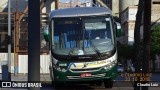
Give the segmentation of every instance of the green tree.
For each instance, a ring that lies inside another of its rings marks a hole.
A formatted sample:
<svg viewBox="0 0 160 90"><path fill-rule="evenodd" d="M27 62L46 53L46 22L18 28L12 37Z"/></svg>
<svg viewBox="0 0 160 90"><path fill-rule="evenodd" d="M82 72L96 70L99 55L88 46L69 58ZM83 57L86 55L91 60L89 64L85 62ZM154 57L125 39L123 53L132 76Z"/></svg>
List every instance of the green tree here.
<svg viewBox="0 0 160 90"><path fill-rule="evenodd" d="M152 62L152 66L155 66L155 55L159 55L160 53L160 26L154 26L152 27L151 38L151 56ZM153 67L153 71L155 71L155 67Z"/></svg>
<svg viewBox="0 0 160 90"><path fill-rule="evenodd" d="M160 54L160 26L153 26L151 36L151 52L153 55L158 54Z"/></svg>

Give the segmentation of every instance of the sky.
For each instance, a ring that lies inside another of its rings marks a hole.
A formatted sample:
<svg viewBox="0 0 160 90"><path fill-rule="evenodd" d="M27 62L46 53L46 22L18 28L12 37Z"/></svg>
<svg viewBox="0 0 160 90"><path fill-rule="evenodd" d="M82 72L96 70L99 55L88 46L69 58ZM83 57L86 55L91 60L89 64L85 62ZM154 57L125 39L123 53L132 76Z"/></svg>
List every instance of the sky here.
<svg viewBox="0 0 160 90"><path fill-rule="evenodd" d="M71 0L59 0L59 2L69 2ZM78 0L82 2L87 1L92 1L90 0ZM71 1L75 1L77 0L73 0Z"/></svg>

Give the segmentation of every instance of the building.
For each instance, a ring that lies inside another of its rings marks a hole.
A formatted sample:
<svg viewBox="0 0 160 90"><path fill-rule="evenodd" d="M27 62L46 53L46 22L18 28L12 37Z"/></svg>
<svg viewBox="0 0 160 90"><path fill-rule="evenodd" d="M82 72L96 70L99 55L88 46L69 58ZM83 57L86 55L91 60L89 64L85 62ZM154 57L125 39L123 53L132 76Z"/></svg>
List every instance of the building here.
<svg viewBox="0 0 160 90"><path fill-rule="evenodd" d="M10 0L11 2L11 30L12 42L11 46L12 50L11 59L11 73L15 72L22 73L26 73L28 72L27 68L28 66L27 62L28 62L27 50L28 32L28 10L27 8L28 4L28 0ZM0 7L0 65L1 65L3 61L7 61L7 48L8 38L7 40L8 34L8 0L1 0ZM48 17L48 15L50 11L55 9L55 0L47 0L47 3L46 1L44 5L42 1L40 4L41 8L41 28L40 26L41 34L41 38L40 36L41 42L41 54L45 54L48 53L48 47L46 42L44 42L43 33L43 26L45 26L48 22L47 23ZM41 55L41 64L43 71L40 72L42 73L49 73L49 60L49 55ZM0 68L0 74L1 72L1 66ZM16 66L15 64L16 62Z"/></svg>
<svg viewBox="0 0 160 90"><path fill-rule="evenodd" d="M115 16L119 16L119 0L91 0L97 4L94 5L99 6L104 5L104 4L109 8L112 10L112 14Z"/></svg>
<svg viewBox="0 0 160 90"><path fill-rule="evenodd" d="M81 2L78 0L70 2L59 2L59 6L58 4L60 10L61 9L74 7L91 7L92 5L92 3L88 1L82 2Z"/></svg>
<svg viewBox="0 0 160 90"><path fill-rule="evenodd" d="M112 11L113 15L119 17L119 14L129 6L134 5L138 5L138 1L140 0L96 0L99 1L103 1Z"/></svg>
<svg viewBox="0 0 160 90"><path fill-rule="evenodd" d="M156 22L156 24L160 25L160 0L153 0L152 9L152 13L151 11L152 15L151 17L152 23Z"/></svg>
<svg viewBox="0 0 160 90"><path fill-rule="evenodd" d="M81 4L82 3L78 0L74 1L68 2L59 2L59 6L58 4L59 9L67 8L76 7L80 6Z"/></svg>
<svg viewBox="0 0 160 90"><path fill-rule="evenodd" d="M123 36L124 34L123 39L122 43L124 44L133 45L134 41L134 30L136 17L137 9L139 7L135 6L130 6L128 7L122 12L120 16L121 16L121 23L123 31ZM142 38L142 35L141 36Z"/></svg>
<svg viewBox="0 0 160 90"><path fill-rule="evenodd" d="M138 5L139 0L119 0L119 11L120 13L125 10L128 6L133 6Z"/></svg>
<svg viewBox="0 0 160 90"><path fill-rule="evenodd" d="M83 6L90 7L92 6L92 3L90 2L86 2L84 3L85 5Z"/></svg>
<svg viewBox="0 0 160 90"><path fill-rule="evenodd" d="M137 10L138 6L131 6L127 7L123 12L122 10L120 17L121 15L121 23L123 31L124 36L120 39L122 39L121 43L129 45L133 45L134 43L134 31L136 18ZM156 0L153 0L152 4L151 13L151 23L154 24L152 23L160 25L160 1ZM154 66L156 71L160 71L160 56L156 55L156 57L154 58L156 58ZM142 41L143 38L143 21L141 22L142 24L140 28L140 37ZM149 63L149 67L152 68L153 68L153 63L150 59ZM141 17L144 19L146 18Z"/></svg>
<svg viewBox="0 0 160 90"><path fill-rule="evenodd" d="M125 35L123 38L123 42L124 44L133 45L134 41L134 33L135 23L136 17L138 6L131 6L127 7L123 12L122 10L120 17L121 15L121 22L123 30L123 34ZM151 14L152 12L151 17L151 21L153 24L156 20L158 25L160 23L160 19L159 21L157 21L160 17L159 18L160 12L160 2L159 4L157 0L156 3L154 0L152 3L152 9ZM140 32L141 36L141 40L143 36L143 26L141 26L141 34Z"/></svg>

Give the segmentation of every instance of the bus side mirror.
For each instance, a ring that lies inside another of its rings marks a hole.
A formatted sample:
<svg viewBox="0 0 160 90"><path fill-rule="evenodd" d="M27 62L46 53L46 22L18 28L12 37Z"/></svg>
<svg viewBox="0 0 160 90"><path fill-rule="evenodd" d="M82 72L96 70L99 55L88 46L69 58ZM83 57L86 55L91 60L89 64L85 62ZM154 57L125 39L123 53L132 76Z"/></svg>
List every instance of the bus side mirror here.
<svg viewBox="0 0 160 90"><path fill-rule="evenodd" d="M50 41L50 38L49 27L47 24L44 28L44 32L43 33L45 41L48 42Z"/></svg>
<svg viewBox="0 0 160 90"><path fill-rule="evenodd" d="M116 36L119 37L121 36L122 32L121 24L118 22L116 22Z"/></svg>

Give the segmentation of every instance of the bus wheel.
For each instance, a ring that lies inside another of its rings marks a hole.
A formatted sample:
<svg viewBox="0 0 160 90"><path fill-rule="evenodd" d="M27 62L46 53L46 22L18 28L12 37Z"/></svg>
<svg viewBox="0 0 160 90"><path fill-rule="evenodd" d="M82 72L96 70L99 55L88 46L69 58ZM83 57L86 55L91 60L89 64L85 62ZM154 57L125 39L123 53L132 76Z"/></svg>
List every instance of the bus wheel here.
<svg viewBox="0 0 160 90"><path fill-rule="evenodd" d="M108 80L104 80L104 84L105 88L112 88L113 86L113 80L111 79L106 79Z"/></svg>
<svg viewBox="0 0 160 90"><path fill-rule="evenodd" d="M102 81L97 81L95 82L96 86L102 86Z"/></svg>

